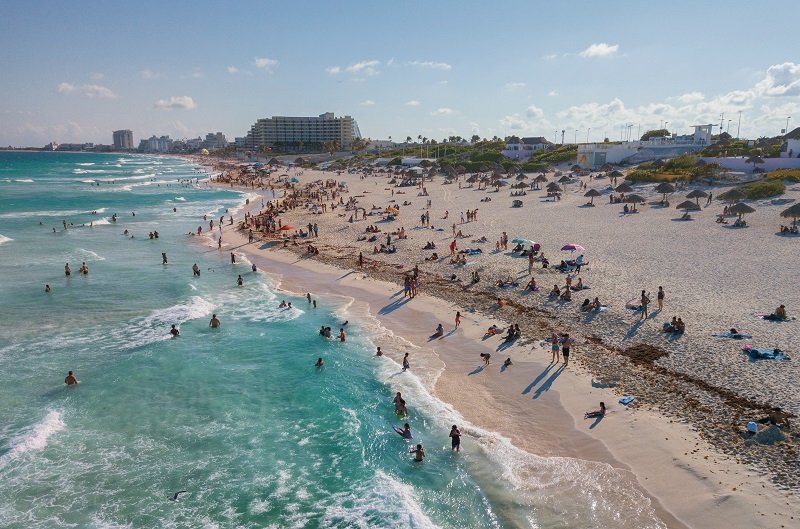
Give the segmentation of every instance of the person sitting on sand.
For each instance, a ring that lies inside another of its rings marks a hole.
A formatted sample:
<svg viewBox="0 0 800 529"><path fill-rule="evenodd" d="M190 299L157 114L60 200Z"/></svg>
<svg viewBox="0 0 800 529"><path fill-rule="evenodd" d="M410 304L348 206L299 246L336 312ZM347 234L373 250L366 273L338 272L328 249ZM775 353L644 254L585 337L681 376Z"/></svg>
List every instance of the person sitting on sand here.
<svg viewBox="0 0 800 529"><path fill-rule="evenodd" d="M559 286L556 284L555 284L552 291L549 294L550 297L557 297L561 295L561 291Z"/></svg>
<svg viewBox="0 0 800 529"><path fill-rule="evenodd" d="M502 329L493 324L493 325L489 327L485 334L491 336L498 334L500 334L504 331Z"/></svg>
<svg viewBox="0 0 800 529"><path fill-rule="evenodd" d="M600 310L602 306L600 302L598 297L595 297L592 304L592 308L594 311L598 311Z"/></svg>
<svg viewBox="0 0 800 529"><path fill-rule="evenodd" d="M433 337L436 337L443 336L444 332L444 330L442 324L439 324L436 329L435 333L431 336Z"/></svg>
<svg viewBox="0 0 800 529"><path fill-rule="evenodd" d="M674 332L678 334L681 334L685 332L685 325L681 318L679 316L677 319L676 325L676 329Z"/></svg>
<svg viewBox="0 0 800 529"><path fill-rule="evenodd" d="M566 301L571 301L571 290L569 289L565 289L560 296L560 299Z"/></svg>
<svg viewBox="0 0 800 529"><path fill-rule="evenodd" d="M673 316L672 320L669 324L665 324L664 328L664 332L675 332L677 328L677 317Z"/></svg>
<svg viewBox="0 0 800 529"><path fill-rule="evenodd" d="M580 307L581 312L587 312L593 309L593 305L589 299L590 298L585 298Z"/></svg>
<svg viewBox="0 0 800 529"><path fill-rule="evenodd" d="M533 292L538 291L538 287L536 283L535 278L532 277L527 287L529 290Z"/></svg>
<svg viewBox="0 0 800 529"><path fill-rule="evenodd" d="M765 317L764 319L778 321L786 320L787 316L786 312L785 305L781 304L773 313Z"/></svg>
<svg viewBox="0 0 800 529"><path fill-rule="evenodd" d="M480 277L478 272L477 271L473 271L475 272L472 272L471 282L474 284L480 282Z"/></svg>
<svg viewBox="0 0 800 529"><path fill-rule="evenodd" d="M585 419L589 418L604 417L604 416L606 412L606 408L604 402L600 402L600 408L601 409L588 412L585 413L584 418Z"/></svg>
<svg viewBox="0 0 800 529"><path fill-rule="evenodd" d="M513 365L513 363L510 358L508 358L504 361L503 365L504 367L508 367L512 365Z"/></svg>
<svg viewBox="0 0 800 529"><path fill-rule="evenodd" d="M578 281L574 286L571 286L572 290L577 291L579 291L583 289L584 288L582 280L581 276L580 278L579 276Z"/></svg>

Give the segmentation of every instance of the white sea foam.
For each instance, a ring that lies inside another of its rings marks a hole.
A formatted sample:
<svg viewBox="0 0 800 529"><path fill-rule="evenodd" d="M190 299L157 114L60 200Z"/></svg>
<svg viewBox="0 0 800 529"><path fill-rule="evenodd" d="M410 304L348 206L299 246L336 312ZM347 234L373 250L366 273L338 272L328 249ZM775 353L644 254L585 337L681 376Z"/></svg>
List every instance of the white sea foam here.
<svg viewBox="0 0 800 529"><path fill-rule="evenodd" d="M7 242L12 241L14 240L10 238L2 235L1 233L0 236L0 244L6 243Z"/></svg>
<svg viewBox="0 0 800 529"><path fill-rule="evenodd" d="M183 197L177 197L173 200L180 201L185 201L187 200Z"/></svg>
<svg viewBox="0 0 800 529"><path fill-rule="evenodd" d="M87 162L85 163L78 163L75 165L82 166L91 166L96 165L92 162Z"/></svg>
<svg viewBox="0 0 800 529"><path fill-rule="evenodd" d="M32 183L35 181L31 179L16 179L13 181L23 183Z"/></svg>
<svg viewBox="0 0 800 529"><path fill-rule="evenodd" d="M109 218L100 218L102 219L92 221L94 226L101 225L109 225L112 223L107 219Z"/></svg>
<svg viewBox="0 0 800 529"><path fill-rule="evenodd" d="M65 424L62 419L61 413L51 410L40 422L27 429L22 431L16 436L10 440L7 446L8 451L0 457L0 470L4 469L7 465L15 461L29 452L38 451L44 449L50 436L64 428Z"/></svg>

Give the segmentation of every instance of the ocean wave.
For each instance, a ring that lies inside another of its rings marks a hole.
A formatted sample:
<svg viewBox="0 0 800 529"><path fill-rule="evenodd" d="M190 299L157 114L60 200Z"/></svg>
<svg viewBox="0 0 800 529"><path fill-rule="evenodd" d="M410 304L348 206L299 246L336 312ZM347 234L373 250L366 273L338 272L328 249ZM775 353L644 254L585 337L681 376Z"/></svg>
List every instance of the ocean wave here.
<svg viewBox="0 0 800 529"><path fill-rule="evenodd" d="M32 183L35 181L31 179L16 179L13 181L21 183Z"/></svg>
<svg viewBox="0 0 800 529"><path fill-rule="evenodd" d="M82 166L92 166L96 164L92 162L86 162L84 163L78 163L75 165Z"/></svg>
<svg viewBox="0 0 800 529"><path fill-rule="evenodd" d="M173 200L180 201L185 201L187 200L183 197L177 197Z"/></svg>
<svg viewBox="0 0 800 529"><path fill-rule="evenodd" d="M107 219L109 218L101 218L101 219L93 221L93 225L97 226L98 225L109 225L112 223Z"/></svg>
<svg viewBox="0 0 800 529"><path fill-rule="evenodd" d="M64 210L58 211L46 210L44 211L28 211L0 214L0 218L18 218L41 217L59 217L57 218L67 217L73 215L88 214L92 211L70 210Z"/></svg>
<svg viewBox="0 0 800 529"><path fill-rule="evenodd" d="M0 244L6 243L7 242L12 241L14 240L10 238L2 235L0 233Z"/></svg>
<svg viewBox="0 0 800 529"><path fill-rule="evenodd" d="M65 425L61 413L51 410L40 422L25 430L10 440L7 446L8 451L0 457L0 470L4 469L7 465L15 461L28 452L36 451L40 451L46 447L49 438L57 432L64 429Z"/></svg>

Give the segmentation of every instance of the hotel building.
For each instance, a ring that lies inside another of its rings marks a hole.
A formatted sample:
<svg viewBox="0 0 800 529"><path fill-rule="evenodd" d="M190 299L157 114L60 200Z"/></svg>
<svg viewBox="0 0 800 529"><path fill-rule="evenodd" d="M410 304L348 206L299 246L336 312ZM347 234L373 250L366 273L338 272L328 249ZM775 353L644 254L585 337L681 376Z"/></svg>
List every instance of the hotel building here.
<svg viewBox="0 0 800 529"><path fill-rule="evenodd" d="M351 116L335 117L333 112L328 112L316 117L300 117L276 116L257 120L248 133L243 146L249 149L256 149L260 147L268 147L281 150L285 149L300 150L323 150L322 142L337 140L341 149L349 149L355 139L362 138L356 121Z"/></svg>

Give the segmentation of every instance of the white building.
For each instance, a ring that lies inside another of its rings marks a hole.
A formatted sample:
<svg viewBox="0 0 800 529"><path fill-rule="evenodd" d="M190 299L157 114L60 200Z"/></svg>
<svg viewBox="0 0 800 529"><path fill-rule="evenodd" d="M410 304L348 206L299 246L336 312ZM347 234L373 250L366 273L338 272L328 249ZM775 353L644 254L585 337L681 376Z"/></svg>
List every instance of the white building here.
<svg viewBox="0 0 800 529"><path fill-rule="evenodd" d="M606 163L616 164L625 161L637 163L659 159L671 158L686 153L698 152L711 144L711 136L712 124L706 125L694 125L694 135L676 136L672 138L660 137L654 137L644 141L638 140L618 143L588 144L578 145L577 164L585 168L598 167Z"/></svg>
<svg viewBox="0 0 800 529"><path fill-rule="evenodd" d="M131 150L134 148L132 131L128 129L124 130L113 131L113 144L115 150Z"/></svg>
<svg viewBox="0 0 800 529"><path fill-rule="evenodd" d="M780 154L781 158L800 158L800 126L784 136L785 143L782 146Z"/></svg>
<svg viewBox="0 0 800 529"><path fill-rule="evenodd" d="M529 137L519 139L519 141L513 141L507 144L501 153L508 158L513 159L521 159L529 157L537 151L540 150L549 148L553 144L543 137ZM519 138L515 138L512 140L516 140Z"/></svg>
<svg viewBox="0 0 800 529"><path fill-rule="evenodd" d="M201 147L209 150L210 151L215 150L219 150L227 148L229 144L224 134L220 132L214 133L208 133L204 141L202 141Z"/></svg>
<svg viewBox="0 0 800 529"><path fill-rule="evenodd" d="M348 150L354 140L361 137L357 123L351 116L335 117L333 112L328 112L316 117L300 117L278 116L260 119L252 126L245 143L245 148L256 149L262 146L279 149L308 150L306 149L323 150L322 143L326 141L338 141L340 148Z"/></svg>

